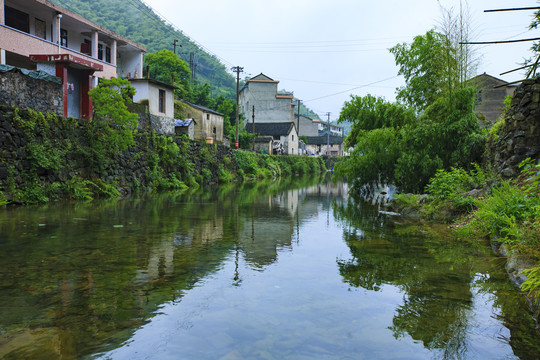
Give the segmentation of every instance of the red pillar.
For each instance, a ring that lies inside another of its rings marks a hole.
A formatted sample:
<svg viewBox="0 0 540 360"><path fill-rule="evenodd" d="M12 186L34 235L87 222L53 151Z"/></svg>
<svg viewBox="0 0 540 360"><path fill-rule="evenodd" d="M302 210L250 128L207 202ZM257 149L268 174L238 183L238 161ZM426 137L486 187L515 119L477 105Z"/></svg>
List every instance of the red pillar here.
<svg viewBox="0 0 540 360"><path fill-rule="evenodd" d="M65 63L57 62L56 65L56 76L61 78L62 79L63 91L64 113L64 117L68 117L68 80L67 67Z"/></svg>

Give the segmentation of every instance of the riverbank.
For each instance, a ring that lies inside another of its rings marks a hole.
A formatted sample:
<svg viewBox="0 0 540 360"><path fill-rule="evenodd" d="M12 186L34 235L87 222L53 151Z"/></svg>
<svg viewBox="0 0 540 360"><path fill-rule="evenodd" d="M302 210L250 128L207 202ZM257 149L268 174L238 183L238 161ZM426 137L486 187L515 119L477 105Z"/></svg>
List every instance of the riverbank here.
<svg viewBox="0 0 540 360"><path fill-rule="evenodd" d="M225 146L189 140L185 136L169 137L157 134L150 129L133 133L133 142L123 150L117 142L122 142L121 129L111 126L98 126L92 121L62 117L52 114L43 114L36 111L0 106L0 205L15 204L38 204L60 199L90 200L94 198L119 197L142 192L165 190L183 191L197 188L203 184L214 184L241 181L252 178L263 178L324 172L326 168L322 159L303 157L262 155L240 150L232 150Z"/></svg>
<svg viewBox="0 0 540 360"><path fill-rule="evenodd" d="M540 182L540 165L536 162L529 160L522 163L520 176L512 180L501 180L490 176L477 167L476 170L468 173L462 169L453 169L449 171L439 171L426 188L427 195L398 194L390 205L391 209L415 220L442 221L449 223L455 237L466 242L489 241L494 252L499 256L506 257L506 270L513 282L522 289L528 298L537 323L537 327L540 331L540 190L538 186Z"/></svg>

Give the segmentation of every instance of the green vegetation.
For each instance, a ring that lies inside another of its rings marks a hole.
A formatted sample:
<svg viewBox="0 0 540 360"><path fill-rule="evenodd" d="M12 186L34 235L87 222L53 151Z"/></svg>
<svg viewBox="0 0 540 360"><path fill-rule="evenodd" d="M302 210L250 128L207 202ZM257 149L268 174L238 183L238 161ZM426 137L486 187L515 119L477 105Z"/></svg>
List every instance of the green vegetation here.
<svg viewBox="0 0 540 360"><path fill-rule="evenodd" d="M538 300L540 300L540 236L540 164L529 159L522 164L522 174L520 178L510 182L506 181L497 182L476 165L474 170L468 172L459 168L453 168L449 171L439 170L426 187L427 197L410 194L401 194L396 197L393 206L396 210L414 209L427 218L442 220L450 220L462 216L453 227L458 238L468 242L487 239L505 244L510 251L517 255L524 256L537 265L523 272L527 277L521 288ZM479 189L483 184L484 188L473 195L470 190ZM494 183L491 187L486 186L487 183Z"/></svg>
<svg viewBox="0 0 540 360"><path fill-rule="evenodd" d="M356 192L363 186L378 183L392 183L407 192L420 192L439 169L448 169L452 167L469 168L471 163L481 161L486 134L479 124L474 113L474 90L470 88L463 88L456 91L451 103L449 98L441 97L425 109L421 115L416 115L412 109L399 104L389 103L380 98L375 98L370 95L362 98L354 97L344 105L339 121L353 121L351 132L345 141L348 146L354 146L350 159L337 163L335 168L336 176L347 178Z"/></svg>
<svg viewBox="0 0 540 360"><path fill-rule="evenodd" d="M264 179L283 176L294 175L318 174L327 170L321 157L279 156L262 154L241 150L235 150L234 156L242 175L246 178L253 178Z"/></svg>

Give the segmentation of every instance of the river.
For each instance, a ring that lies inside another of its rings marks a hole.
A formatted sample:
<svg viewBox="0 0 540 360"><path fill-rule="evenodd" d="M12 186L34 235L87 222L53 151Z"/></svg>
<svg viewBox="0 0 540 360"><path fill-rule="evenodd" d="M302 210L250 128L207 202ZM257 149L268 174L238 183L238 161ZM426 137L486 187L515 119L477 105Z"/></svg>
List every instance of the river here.
<svg viewBox="0 0 540 360"><path fill-rule="evenodd" d="M97 201L90 203L54 203L46 206L0 209L0 358L13 359L433 359L536 359L540 353L540 339L526 302L504 272L504 260L493 255L488 245L455 242L445 227L404 223L399 217L380 213L377 202L355 202L347 196L347 184L332 184L314 179L293 179L288 181L231 186L185 194L168 193L113 201Z"/></svg>

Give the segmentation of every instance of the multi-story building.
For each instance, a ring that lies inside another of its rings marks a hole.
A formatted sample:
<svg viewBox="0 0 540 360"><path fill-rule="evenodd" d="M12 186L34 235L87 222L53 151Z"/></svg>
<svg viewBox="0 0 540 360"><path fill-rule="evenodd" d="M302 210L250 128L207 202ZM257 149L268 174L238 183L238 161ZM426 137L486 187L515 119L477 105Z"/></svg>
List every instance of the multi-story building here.
<svg viewBox="0 0 540 360"><path fill-rule="evenodd" d="M239 92L239 111L245 115L246 123L251 123L253 120L257 123L281 123L294 121L294 115L293 94L289 93L282 93L278 92L278 82L261 73L253 78L249 79Z"/></svg>
<svg viewBox="0 0 540 360"><path fill-rule="evenodd" d="M41 70L61 78L64 88L64 116L90 118L92 111L92 106L88 96L88 91L97 84L98 78L126 77L135 78L142 76L143 55L145 48L68 10L46 0L0 0L0 63L33 70Z"/></svg>

